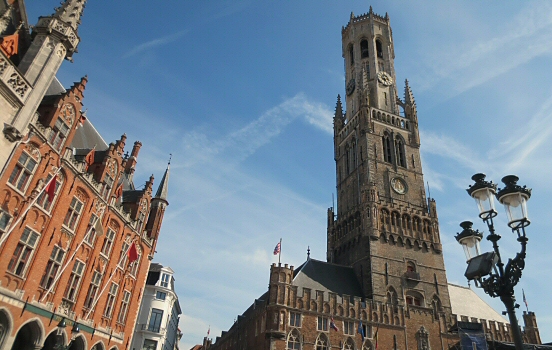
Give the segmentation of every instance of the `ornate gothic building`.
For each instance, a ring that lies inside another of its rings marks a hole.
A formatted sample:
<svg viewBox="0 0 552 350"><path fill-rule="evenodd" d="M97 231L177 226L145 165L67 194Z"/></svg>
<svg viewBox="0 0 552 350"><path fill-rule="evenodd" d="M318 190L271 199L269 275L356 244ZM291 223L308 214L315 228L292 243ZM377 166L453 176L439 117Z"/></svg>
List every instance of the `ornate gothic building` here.
<svg viewBox="0 0 552 350"><path fill-rule="evenodd" d="M436 202L426 196L420 153L420 142L417 110L412 90L407 80L400 96L395 73L393 40L389 17L376 15L370 7L370 12L359 16L351 15L349 22L342 30L342 49L345 66L346 93L344 111L342 99L338 96L334 120L334 158L336 163L337 207L328 209L327 262L309 259L299 267L276 265L271 266L268 291L252 304L213 344L206 338L202 347L217 349L363 349L448 349L458 343L459 338L456 326L458 321L479 322L486 333L496 340L509 342L511 335L507 321L488 306L471 289L449 284L447 280L440 237ZM526 342L540 343L534 313L524 314Z"/></svg>
<svg viewBox="0 0 552 350"><path fill-rule="evenodd" d="M150 263L154 254L165 210L167 206L169 167L155 191L153 176L143 182L144 186L135 186L134 176L142 143L138 141L133 143L130 154L125 151L127 140L126 135L108 145L83 112L84 93L88 79L84 77L68 89L64 88L55 77L64 59L71 59L80 40L78 30L86 0L66 0L49 16L41 17L30 33L23 0L0 0L0 119L3 128L0 137L0 324L0 349L25 350L29 349L120 350L129 348Z"/></svg>

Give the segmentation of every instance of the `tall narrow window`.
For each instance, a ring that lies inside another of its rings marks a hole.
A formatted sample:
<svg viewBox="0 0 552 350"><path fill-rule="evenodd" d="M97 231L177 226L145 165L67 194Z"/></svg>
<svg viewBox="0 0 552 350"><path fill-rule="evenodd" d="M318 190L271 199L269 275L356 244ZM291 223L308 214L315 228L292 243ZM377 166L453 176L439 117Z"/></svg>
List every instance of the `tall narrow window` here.
<svg viewBox="0 0 552 350"><path fill-rule="evenodd" d="M294 312L290 312L290 326L297 327L301 327L301 314L299 313Z"/></svg>
<svg viewBox="0 0 552 350"><path fill-rule="evenodd" d="M353 65L354 63L354 48L352 44L349 47L350 64Z"/></svg>
<svg viewBox="0 0 552 350"><path fill-rule="evenodd" d="M69 208L64 221L64 225L72 231L75 229L77 223L83 208L83 204L77 197L73 197Z"/></svg>
<svg viewBox="0 0 552 350"><path fill-rule="evenodd" d="M101 251L102 254L108 257L109 257L112 248L114 237L115 239L115 231L114 231L110 228L106 234L104 240Z"/></svg>
<svg viewBox="0 0 552 350"><path fill-rule="evenodd" d="M355 330L354 323L355 322L345 321L343 323L344 326L343 329L344 334L350 335L354 335L355 334Z"/></svg>
<svg viewBox="0 0 552 350"><path fill-rule="evenodd" d="M55 245L53 249L45 271L40 283L40 286L46 289L50 288L56 276L63 259L65 253L63 249L59 246Z"/></svg>
<svg viewBox="0 0 552 350"><path fill-rule="evenodd" d="M23 276L34 251L39 238L39 235L35 232L26 227L23 233L10 261L7 270L19 276Z"/></svg>
<svg viewBox="0 0 552 350"><path fill-rule="evenodd" d="M92 307L98 291L101 283L102 277L102 275L100 271L94 270L91 282L88 291L87 296L85 300L84 307L88 308Z"/></svg>
<svg viewBox="0 0 552 350"><path fill-rule="evenodd" d="M154 332L158 333L160 330L160 328L163 316L163 310L152 308L152 310L150 318L148 325L148 331Z"/></svg>
<svg viewBox="0 0 552 350"><path fill-rule="evenodd" d="M102 194L101 192L102 198L107 199L111 190L113 186L114 180L109 174L106 174L104 179L104 183L102 189Z"/></svg>
<svg viewBox="0 0 552 350"><path fill-rule="evenodd" d="M123 296L121 303L121 308L119 312L118 318L118 322L122 324L124 324L126 320L131 293L129 291L125 290L124 289Z"/></svg>
<svg viewBox="0 0 552 350"><path fill-rule="evenodd" d="M141 253L142 252L138 251L138 255L136 260L131 263L129 268L131 276L136 276L136 274L137 274L141 259Z"/></svg>
<svg viewBox="0 0 552 350"><path fill-rule="evenodd" d="M38 162L26 153L22 153L9 178L8 182L16 187L19 191L24 191L29 183Z"/></svg>
<svg viewBox="0 0 552 350"><path fill-rule="evenodd" d="M317 325L317 329L320 331L328 331L328 318L326 317L319 316L318 319Z"/></svg>
<svg viewBox="0 0 552 350"><path fill-rule="evenodd" d="M391 143L391 141L390 136L386 133L385 133L382 138L383 144L383 157L385 162L392 163Z"/></svg>
<svg viewBox="0 0 552 350"><path fill-rule="evenodd" d="M399 166L404 167L406 168L407 164L405 152L405 145L404 141L401 137L397 137L395 141L395 148L397 163Z"/></svg>
<svg viewBox="0 0 552 350"><path fill-rule="evenodd" d="M52 202L50 202L48 198L49 198L48 194L44 192L42 192L37 200L37 205L41 207L49 213L52 207L52 203L54 202L58 195L61 184L61 183L59 175L56 179L55 189L54 192L54 196L52 200ZM48 175L46 182L46 184L49 184L52 177L52 175Z"/></svg>
<svg viewBox="0 0 552 350"><path fill-rule="evenodd" d="M109 290L107 301L104 311L104 316L108 318L111 318L112 314L113 314L114 306L117 295L118 290L118 286L116 283L112 282L110 287Z"/></svg>
<svg viewBox="0 0 552 350"><path fill-rule="evenodd" d="M84 271L85 264L82 261L76 260L72 271L64 294L64 298L71 301L75 301L82 278Z"/></svg>
<svg viewBox="0 0 552 350"><path fill-rule="evenodd" d="M365 39L363 39L360 43L361 54L361 58L365 58L369 57L368 45L368 41Z"/></svg>
<svg viewBox="0 0 552 350"><path fill-rule="evenodd" d="M50 136L48 141L52 146L54 149L59 151L60 148L69 131L69 127L63 122L61 118L58 118L52 130L51 131Z"/></svg>
<svg viewBox="0 0 552 350"><path fill-rule="evenodd" d="M376 40L376 47L377 57L379 58L383 58L383 46L380 40Z"/></svg>

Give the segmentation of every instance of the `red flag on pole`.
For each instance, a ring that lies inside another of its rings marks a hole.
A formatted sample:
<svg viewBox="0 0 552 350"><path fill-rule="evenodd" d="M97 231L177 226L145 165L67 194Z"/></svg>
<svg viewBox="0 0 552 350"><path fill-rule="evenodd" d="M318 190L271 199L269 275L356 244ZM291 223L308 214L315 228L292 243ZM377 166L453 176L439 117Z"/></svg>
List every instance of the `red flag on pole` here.
<svg viewBox="0 0 552 350"><path fill-rule="evenodd" d="M123 184L121 183L118 187L115 192L116 198L117 200L122 199L123 189Z"/></svg>
<svg viewBox="0 0 552 350"><path fill-rule="evenodd" d="M136 248L135 243L133 243L128 251L129 264L130 263L132 263L138 259L138 253Z"/></svg>
<svg viewBox="0 0 552 350"><path fill-rule="evenodd" d="M278 255L281 251L281 242L280 242L275 246L273 254L276 255Z"/></svg>
<svg viewBox="0 0 552 350"><path fill-rule="evenodd" d="M92 149L85 157L85 161L87 165L87 167L91 166L94 162L95 153L95 149Z"/></svg>
<svg viewBox="0 0 552 350"><path fill-rule="evenodd" d="M75 129L79 129L77 128L84 126L85 121L87 120L86 116L82 115L81 115L79 119L79 121Z"/></svg>
<svg viewBox="0 0 552 350"><path fill-rule="evenodd" d="M45 190L45 192L48 196L48 201L51 202L52 202L55 195L56 186L57 174L50 180L50 181L46 187Z"/></svg>

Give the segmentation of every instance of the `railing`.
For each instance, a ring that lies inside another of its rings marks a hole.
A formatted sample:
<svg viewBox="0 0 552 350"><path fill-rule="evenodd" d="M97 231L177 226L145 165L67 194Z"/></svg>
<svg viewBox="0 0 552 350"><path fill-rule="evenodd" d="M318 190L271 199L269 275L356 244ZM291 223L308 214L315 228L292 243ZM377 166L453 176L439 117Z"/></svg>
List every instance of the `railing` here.
<svg viewBox="0 0 552 350"><path fill-rule="evenodd" d="M158 325L145 324L141 324L141 330L143 331L147 331L155 333L163 333L165 332L165 328L162 328Z"/></svg>

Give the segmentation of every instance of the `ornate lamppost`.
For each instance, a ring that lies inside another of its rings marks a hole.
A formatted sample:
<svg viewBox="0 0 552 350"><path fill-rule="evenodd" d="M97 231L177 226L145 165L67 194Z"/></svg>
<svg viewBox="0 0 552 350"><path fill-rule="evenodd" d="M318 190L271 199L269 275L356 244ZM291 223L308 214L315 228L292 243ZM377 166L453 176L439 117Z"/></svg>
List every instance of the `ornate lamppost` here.
<svg viewBox="0 0 552 350"><path fill-rule="evenodd" d="M515 310L519 305L515 303L514 286L518 283L525 265L527 239L525 229L530 223L527 214L527 208L526 204L531 195L531 189L517 185L518 177L514 175L505 176L502 181L506 186L497 192L497 185L490 181L485 181L485 174L476 174L471 178L476 182L467 189L470 196L474 198L479 208L479 216L487 225L489 232L487 239L492 242L493 248L492 252L481 253L479 244L483 236L481 232L472 229L472 223L468 221L461 223L463 231L457 234L456 239L464 248L468 265L465 275L468 280L473 280L476 286L483 289L490 297L499 297L505 306L510 322L516 350L523 350L523 341ZM521 246L521 250L504 265L499 249L498 242L502 237L495 232L493 219L497 214L493 199L495 195L501 204L505 207L508 218L508 225L517 236L517 240Z"/></svg>
<svg viewBox="0 0 552 350"><path fill-rule="evenodd" d="M58 342L54 347L54 349L59 350L66 350L70 349L71 346L73 341L76 337L80 331L79 323L75 322L74 321L71 331L72 334L69 343L66 345L63 344L63 331L66 327L67 325L64 316L57 327Z"/></svg>

